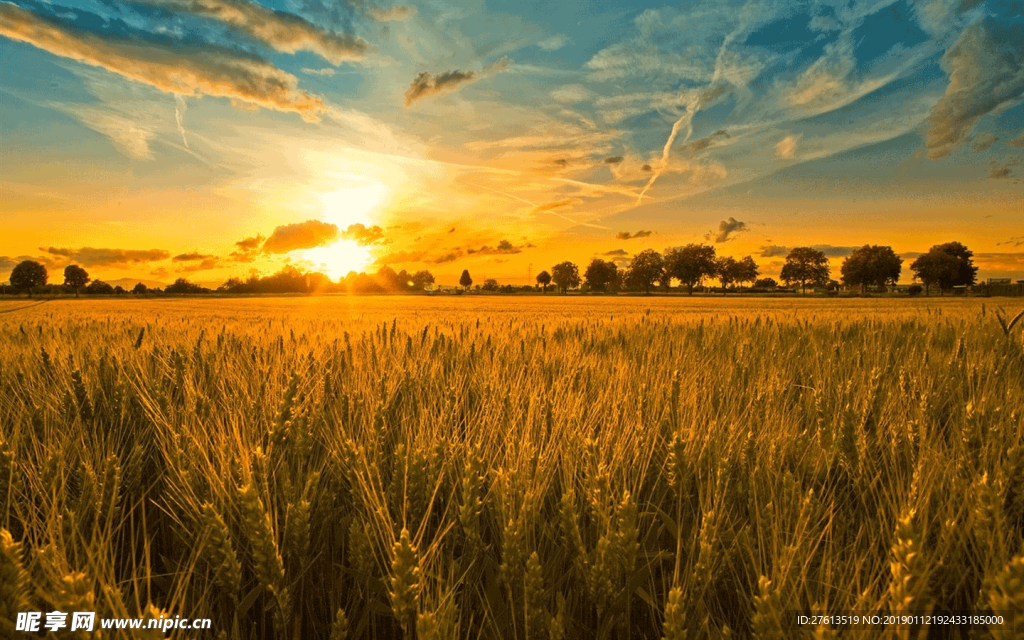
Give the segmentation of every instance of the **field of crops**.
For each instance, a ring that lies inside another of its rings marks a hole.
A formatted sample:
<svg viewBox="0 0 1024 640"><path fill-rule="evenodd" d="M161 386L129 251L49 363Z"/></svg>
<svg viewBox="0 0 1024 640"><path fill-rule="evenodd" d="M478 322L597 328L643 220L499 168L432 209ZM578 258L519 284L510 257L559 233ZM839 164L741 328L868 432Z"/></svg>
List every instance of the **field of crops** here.
<svg viewBox="0 0 1024 640"><path fill-rule="evenodd" d="M212 618L213 631L176 634L184 638L552 638L824 638L842 636L827 626L793 626L797 609L837 614L1018 613L1002 625L952 628L952 637L1024 638L1024 320L1005 332L991 300L877 300L549 297L450 297L121 300L60 300L29 307L26 300L0 302L0 637L10 636L17 611L96 611L98 615ZM904 625L888 637L925 638L928 630Z"/></svg>

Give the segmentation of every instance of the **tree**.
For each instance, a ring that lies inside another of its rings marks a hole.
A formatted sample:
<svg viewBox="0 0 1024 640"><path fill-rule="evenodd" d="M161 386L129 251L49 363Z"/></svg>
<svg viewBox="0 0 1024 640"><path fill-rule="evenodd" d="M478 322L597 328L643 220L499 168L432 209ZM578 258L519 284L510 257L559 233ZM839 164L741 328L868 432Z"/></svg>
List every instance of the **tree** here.
<svg viewBox="0 0 1024 640"><path fill-rule="evenodd" d="M166 287L165 290L167 293L180 294L206 293L208 290L197 284L191 282L184 278L178 278L174 283ZM263 279L268 281L271 277Z"/></svg>
<svg viewBox="0 0 1024 640"><path fill-rule="evenodd" d="M483 285L482 290L491 292L499 290L500 286L497 280L492 278L490 278L485 280Z"/></svg>
<svg viewBox="0 0 1024 640"><path fill-rule="evenodd" d="M716 262L716 274L721 282L724 295L728 286L732 283L738 280L739 272L739 262L730 256L725 256L720 258Z"/></svg>
<svg viewBox="0 0 1024 640"><path fill-rule="evenodd" d="M754 282L754 288L762 288L767 289L776 288L778 285L777 281L770 277L766 277L758 279Z"/></svg>
<svg viewBox="0 0 1024 640"><path fill-rule="evenodd" d="M617 266L612 262L598 258L594 258L588 267L584 275L584 278L588 286L595 291L607 291L610 285L614 285L616 283L618 272Z"/></svg>
<svg viewBox="0 0 1024 640"><path fill-rule="evenodd" d="M148 292L148 288L143 282L138 282L130 292L137 295L144 294ZM240 280L236 278L232 278L224 285L227 287L234 281L241 284Z"/></svg>
<svg viewBox="0 0 1024 640"><path fill-rule="evenodd" d="M550 284L552 280L551 274L547 271L541 271L536 278L537 283L542 286L542 290L546 295L546 289Z"/></svg>
<svg viewBox="0 0 1024 640"><path fill-rule="evenodd" d="M577 265L569 261L565 261L554 266L551 273L552 279L557 287L561 289L564 295L569 288L574 288L580 285L580 278Z"/></svg>
<svg viewBox="0 0 1024 640"><path fill-rule="evenodd" d="M665 276L664 259L661 254L652 249L646 249L637 254L632 260L626 274L626 283L629 287L643 289L648 295L655 282L661 281Z"/></svg>
<svg viewBox="0 0 1024 640"><path fill-rule="evenodd" d="M459 282L464 289L468 291L469 287L472 285L473 281L468 271L469 270L464 270L461 275Z"/></svg>
<svg viewBox="0 0 1024 640"><path fill-rule="evenodd" d="M435 279L432 273L426 270L421 270L412 275L411 279L413 284L413 289L421 291L426 290L427 287L434 284Z"/></svg>
<svg viewBox="0 0 1024 640"><path fill-rule="evenodd" d="M808 247L796 247L789 252L779 277L789 285L796 283L800 285L801 289L805 293L807 284L824 286L828 283L830 272L828 259L822 251Z"/></svg>
<svg viewBox="0 0 1024 640"><path fill-rule="evenodd" d="M25 260L15 266L10 275L10 285L17 291L26 291L31 298L34 288L47 285L48 275L46 268L41 264L37 262L29 260Z"/></svg>
<svg viewBox="0 0 1024 640"><path fill-rule="evenodd" d="M93 280L85 289L86 293L92 295L112 295L115 291L113 286L100 280Z"/></svg>
<svg viewBox="0 0 1024 640"><path fill-rule="evenodd" d="M90 278L85 269L77 265L68 265L64 270L64 286L71 288L78 298L80 290L89 282Z"/></svg>
<svg viewBox="0 0 1024 640"><path fill-rule="evenodd" d="M738 261L736 277L736 281L741 284L748 282L755 282L759 274L759 267L751 256L747 256Z"/></svg>
<svg viewBox="0 0 1024 640"><path fill-rule="evenodd" d="M860 286L863 294L869 284L881 287L897 282L901 273L902 261L890 246L865 245L853 251L849 257L845 259L841 268L843 283L849 286Z"/></svg>
<svg viewBox="0 0 1024 640"><path fill-rule="evenodd" d="M958 242L950 242L944 244L932 246L928 252L918 257L910 266L916 277L925 284L925 293L928 294L931 284L939 284L940 294L943 290L957 286L966 286L975 285L977 268L973 263L973 253L964 245Z"/></svg>
<svg viewBox="0 0 1024 640"><path fill-rule="evenodd" d="M688 293L692 295L693 288L702 282L704 278L712 276L716 273L716 252L713 246L698 244L690 244L683 247L672 248L667 251L664 260L665 273L668 277L677 279L688 289Z"/></svg>

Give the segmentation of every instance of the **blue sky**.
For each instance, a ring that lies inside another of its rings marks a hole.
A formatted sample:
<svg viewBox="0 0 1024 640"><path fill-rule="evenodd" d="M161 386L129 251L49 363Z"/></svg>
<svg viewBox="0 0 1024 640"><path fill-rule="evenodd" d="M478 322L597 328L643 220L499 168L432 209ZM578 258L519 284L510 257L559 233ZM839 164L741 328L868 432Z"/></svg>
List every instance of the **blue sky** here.
<svg viewBox="0 0 1024 640"><path fill-rule="evenodd" d="M947 0L856 2L690 2L682 4L589 2L432 2L187 0L0 2L0 121L4 233L0 238L0 275L25 256L43 260L54 269L76 259L106 278L135 277L166 281L183 275L210 282L293 263L341 274L352 268L426 268L452 279L464 268L514 281L564 258L582 263L607 254L625 263L637 250L712 241L722 254L754 255L769 273L780 266L779 247L827 245L835 258L861 243L889 244L908 256L954 238L974 248L984 275L1024 277L1024 44L1024 3Z"/></svg>

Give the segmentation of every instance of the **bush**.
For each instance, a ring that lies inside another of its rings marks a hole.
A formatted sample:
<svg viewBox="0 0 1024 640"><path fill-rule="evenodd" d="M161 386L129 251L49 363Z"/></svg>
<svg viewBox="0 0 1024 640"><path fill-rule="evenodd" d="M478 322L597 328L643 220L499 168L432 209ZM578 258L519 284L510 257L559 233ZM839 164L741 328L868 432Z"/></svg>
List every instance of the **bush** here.
<svg viewBox="0 0 1024 640"><path fill-rule="evenodd" d="M913 296L920 295L923 291L923 287L918 284L912 284L907 290L908 295Z"/></svg>

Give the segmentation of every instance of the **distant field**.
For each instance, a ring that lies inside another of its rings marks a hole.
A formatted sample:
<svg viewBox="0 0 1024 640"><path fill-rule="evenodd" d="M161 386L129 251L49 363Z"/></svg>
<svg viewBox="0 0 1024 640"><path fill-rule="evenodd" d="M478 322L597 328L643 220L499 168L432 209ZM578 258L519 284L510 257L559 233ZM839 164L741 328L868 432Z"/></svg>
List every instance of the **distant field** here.
<svg viewBox="0 0 1024 640"><path fill-rule="evenodd" d="M1018 614L1000 624L946 627L947 637L1024 638L1024 320L1006 334L995 313L1013 316L1022 306L1014 300L549 296L389 297L0 301L0 637L9 635L17 611L97 611L99 616L173 616L213 619L212 632L171 632L179 637L274 638L834 638L829 625L793 627L797 609L834 614ZM927 630L908 626L887 629L889 637L924 638Z"/></svg>

